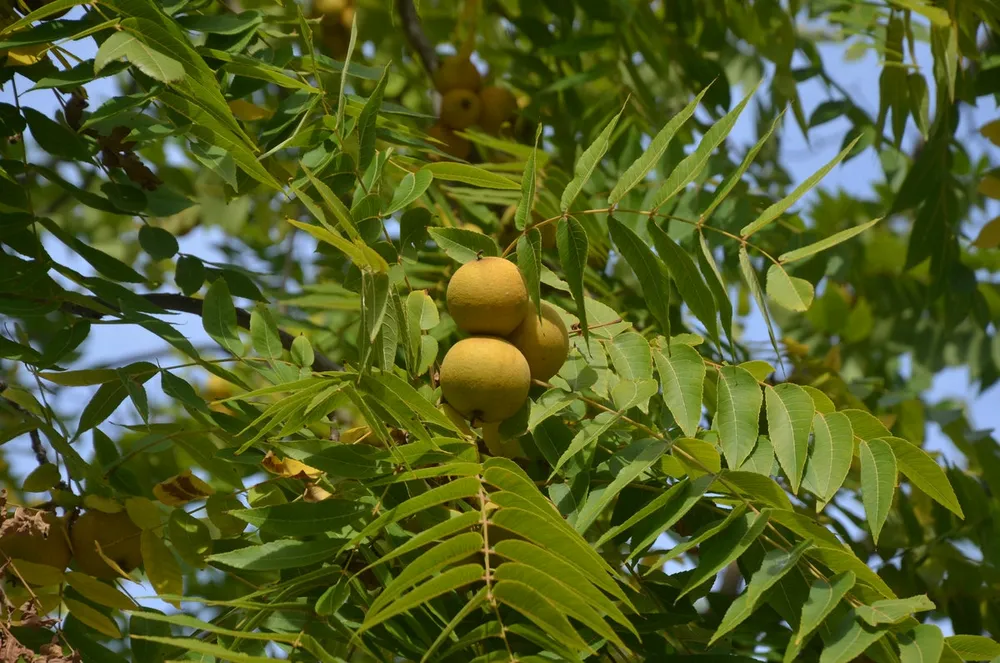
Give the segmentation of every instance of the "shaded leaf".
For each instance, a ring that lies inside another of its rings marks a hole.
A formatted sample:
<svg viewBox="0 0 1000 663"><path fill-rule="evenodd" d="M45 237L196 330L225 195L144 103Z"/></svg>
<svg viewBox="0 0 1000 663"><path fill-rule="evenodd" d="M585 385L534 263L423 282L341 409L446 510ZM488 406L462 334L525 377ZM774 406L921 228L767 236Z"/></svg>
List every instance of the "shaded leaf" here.
<svg viewBox="0 0 1000 663"><path fill-rule="evenodd" d="M757 440L759 415L763 400L763 395L756 379L747 370L737 367L727 366L719 369L718 402L713 426L719 433L721 446L729 468L738 468L751 453Z"/></svg>
<svg viewBox="0 0 1000 663"><path fill-rule="evenodd" d="M879 533L886 519L891 506L895 489L897 474L896 460L890 445L880 438L861 442L859 451L861 462L861 491L868 523L874 540L877 545Z"/></svg>

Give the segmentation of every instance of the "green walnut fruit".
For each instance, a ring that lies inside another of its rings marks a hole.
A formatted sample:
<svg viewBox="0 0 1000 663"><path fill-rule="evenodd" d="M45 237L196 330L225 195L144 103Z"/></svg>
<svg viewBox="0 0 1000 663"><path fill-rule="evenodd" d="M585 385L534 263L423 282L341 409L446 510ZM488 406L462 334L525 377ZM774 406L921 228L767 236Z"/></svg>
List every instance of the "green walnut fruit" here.
<svg viewBox="0 0 1000 663"><path fill-rule="evenodd" d="M128 573L142 565L141 544L141 529L132 521L125 510L113 514L95 510L91 510L80 516L73 524L71 531L71 540L74 554L79 571L98 578L111 579L118 577L116 571L105 562L98 550L98 544L103 555L112 560L124 571Z"/></svg>
<svg viewBox="0 0 1000 663"><path fill-rule="evenodd" d="M9 533L0 538L0 566L4 560L3 557L18 560L22 560L54 567L60 570L64 569L69 565L72 555L69 540L63 520L50 512L42 514L42 519L50 526L46 536L26 533Z"/></svg>
<svg viewBox="0 0 1000 663"><path fill-rule="evenodd" d="M451 347L440 366L440 384L444 398L451 407L475 424L498 422L513 416L526 401L531 383L530 369L526 360L519 350L506 340L493 337L473 337L460 341Z"/></svg>
<svg viewBox="0 0 1000 663"><path fill-rule="evenodd" d="M518 107L516 98L511 91L506 88L498 86L486 86L478 93L482 109L479 121L480 125L488 134L499 135L506 122L511 118Z"/></svg>
<svg viewBox="0 0 1000 663"><path fill-rule="evenodd" d="M483 441L489 452L493 456L512 458L528 458L523 451L517 438L506 439L500 433L499 428L501 424L499 422L483 424L481 432Z"/></svg>
<svg viewBox="0 0 1000 663"><path fill-rule="evenodd" d="M509 339L521 352L529 364L532 379L546 381L556 374L565 362L569 351L569 339L567 330L556 309L544 302L541 305L541 318L532 307L522 322L510 335Z"/></svg>
<svg viewBox="0 0 1000 663"><path fill-rule="evenodd" d="M434 124L428 131L427 134L444 145L435 146L443 152L457 159L464 160L468 159L472 151L472 145L467 139L454 133L450 128L439 122ZM440 157L435 153L431 155L431 160L436 160Z"/></svg>
<svg viewBox="0 0 1000 663"><path fill-rule="evenodd" d="M467 263L457 270L449 281L446 297L448 311L460 329L472 334L504 336L509 334L521 323L527 311L528 293L522 277L517 267L510 261L495 257L486 257Z"/></svg>
<svg viewBox="0 0 1000 663"><path fill-rule="evenodd" d="M481 111L481 105L479 97L473 92L466 90L456 89L445 94L442 100L440 112L440 119L443 124L454 130L463 130L475 124L479 119Z"/></svg>
<svg viewBox="0 0 1000 663"><path fill-rule="evenodd" d="M438 69L434 75L434 82L436 87L442 95L456 89L466 90L474 92L478 90L481 84L481 76L478 70L468 57L455 55L444 57L441 61Z"/></svg>

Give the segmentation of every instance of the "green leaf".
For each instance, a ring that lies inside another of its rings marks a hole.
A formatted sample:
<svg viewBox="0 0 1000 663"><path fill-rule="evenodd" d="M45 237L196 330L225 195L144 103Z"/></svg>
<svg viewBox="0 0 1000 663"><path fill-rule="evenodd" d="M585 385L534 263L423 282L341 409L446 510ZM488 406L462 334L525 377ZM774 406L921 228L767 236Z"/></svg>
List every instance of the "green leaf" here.
<svg viewBox="0 0 1000 663"><path fill-rule="evenodd" d="M109 62L125 59L144 73L154 79L166 83L177 81L183 78L185 74L184 68L181 63L169 56L154 49L129 32L125 31L119 31L112 34L100 47L95 57L94 66L95 74L99 73Z"/></svg>
<svg viewBox="0 0 1000 663"><path fill-rule="evenodd" d="M431 548L407 564L396 577L392 579L370 605L366 620L377 616L380 611L390 606L398 597L418 583L431 576L447 566L462 560L477 552L482 551L484 544L483 536L478 532L465 532Z"/></svg>
<svg viewBox="0 0 1000 663"><path fill-rule="evenodd" d="M341 200L328 185L314 175L312 171L303 164L300 164L309 182L319 194L327 208L332 212L342 230L347 233L348 237L357 244L361 241L351 213ZM335 228L331 227L326 223L325 218L322 214L316 214L317 219L332 232L336 232ZM301 193L297 192L297 196L305 203L308 197Z"/></svg>
<svg viewBox="0 0 1000 663"><path fill-rule="evenodd" d="M608 201L609 205L615 205L623 199L627 193L646 177L651 170L657 165L679 129L695 112L699 103L709 88L706 87L682 110L670 119L651 141L649 145L642 155L625 170L609 196Z"/></svg>
<svg viewBox="0 0 1000 663"><path fill-rule="evenodd" d="M273 360L280 359L283 349L278 328L273 316L267 306L258 303L251 313L250 324L250 330L253 348L261 356Z"/></svg>
<svg viewBox="0 0 1000 663"><path fill-rule="evenodd" d="M431 171L424 169L408 173L407 174L393 192L392 198L384 214L389 215L405 208L422 196L433 180L433 175Z"/></svg>
<svg viewBox="0 0 1000 663"><path fill-rule="evenodd" d="M723 568L741 556L763 531L768 519L767 511L754 514L747 514L735 519L722 531L701 543L698 566L689 576L681 592L678 596L678 600L701 585L716 574Z"/></svg>
<svg viewBox="0 0 1000 663"><path fill-rule="evenodd" d="M293 362L298 366L304 368L311 367L315 359L314 352L308 338L302 334L294 339L290 349L290 356Z"/></svg>
<svg viewBox="0 0 1000 663"><path fill-rule="evenodd" d="M358 118L356 125L358 130L359 156L358 164L360 171L364 172L367 168L375 154L376 124L379 110L381 106L384 90L388 80L389 68L387 64L374 90L365 103Z"/></svg>
<svg viewBox="0 0 1000 663"><path fill-rule="evenodd" d="M741 623L753 613L764 594L796 566L804 550L813 544L809 540L801 542L790 550L773 549L766 553L759 569L753 574L744 593L731 603L717 629L709 642L709 646Z"/></svg>
<svg viewBox="0 0 1000 663"><path fill-rule="evenodd" d="M733 310L725 283L712 255L711 249L703 232L699 232L700 251L697 255L700 269L715 302L725 334L731 346L733 345L733 334L732 330Z"/></svg>
<svg viewBox="0 0 1000 663"><path fill-rule="evenodd" d="M782 383L773 388L768 385L764 387L769 435L779 462L789 479L793 495L798 492L808 452L809 434L814 412L813 400L803 388L791 383Z"/></svg>
<svg viewBox="0 0 1000 663"><path fill-rule="evenodd" d="M25 106L21 110L30 130L32 136L41 148L52 155L64 157L71 160L88 163L91 159L91 148L84 142L82 138L66 126L54 121L45 115L33 108Z"/></svg>
<svg viewBox="0 0 1000 663"><path fill-rule="evenodd" d="M876 601L870 605L855 606L855 609L859 617L872 626L877 626L881 624L896 624L915 613L933 610L937 607L925 594L901 599L888 599Z"/></svg>
<svg viewBox="0 0 1000 663"><path fill-rule="evenodd" d="M899 645L900 657L900 663L936 663L940 661L944 645L944 635L938 626L930 624L921 624L915 626L907 632L897 635L897 641Z"/></svg>
<svg viewBox="0 0 1000 663"><path fill-rule="evenodd" d="M584 151L576 162L574 168L574 176L563 191L560 201L560 210L564 212L568 211L581 191L588 181L609 148L611 136L624 109L614 116L594 142Z"/></svg>
<svg viewBox="0 0 1000 663"><path fill-rule="evenodd" d="M333 246L343 253L360 268L368 267L376 272L388 272L388 266L384 258L363 243L359 238L356 243L349 240L324 227L319 226L290 219L286 219L287 222L307 232L317 239Z"/></svg>
<svg viewBox="0 0 1000 663"><path fill-rule="evenodd" d="M199 291L204 282L205 276L205 269L201 260L198 257L185 255L178 257L175 274L175 281L177 285L185 295L190 296Z"/></svg>
<svg viewBox="0 0 1000 663"><path fill-rule="evenodd" d="M767 142L775 130L781 123L786 109L782 109L769 128L746 154L739 167L729 175L721 185L717 188L715 197L699 218L703 221L707 221L716 209L739 182L762 148Z"/></svg>
<svg viewBox="0 0 1000 663"><path fill-rule="evenodd" d="M659 391L659 384L654 379L626 380L622 379L611 390L612 400L619 412L623 413L634 407L638 407L645 412L649 399Z"/></svg>
<svg viewBox="0 0 1000 663"><path fill-rule="evenodd" d="M817 183L831 170L850 153L860 138L860 136L856 138L835 157L819 170L804 181L789 195L769 207L754 221L744 226L740 231L741 236L746 238L773 222L784 213L803 196L814 188Z"/></svg>
<svg viewBox="0 0 1000 663"><path fill-rule="evenodd" d="M845 415L849 417L855 437L866 440L891 437L891 433L879 419L866 411L858 409L847 409L842 411Z"/></svg>
<svg viewBox="0 0 1000 663"><path fill-rule="evenodd" d="M458 228L428 228L428 232L437 245L452 259L462 264L475 260L481 256L495 257L500 255L500 251L495 240L491 237L482 233Z"/></svg>
<svg viewBox="0 0 1000 663"><path fill-rule="evenodd" d="M641 476L668 448L667 443L651 439L645 439L633 443L617 453L607 461L614 479L604 487L591 491L583 508L579 510L574 526L579 533L584 534L598 517L602 515L615 497L626 487Z"/></svg>
<svg viewBox="0 0 1000 663"><path fill-rule="evenodd" d="M168 231L164 229L148 225L143 225L140 229L138 235L138 240L144 251L153 258L159 260L168 259L174 256L178 251L179 247L176 238Z"/></svg>
<svg viewBox="0 0 1000 663"><path fill-rule="evenodd" d="M523 231L532 217L532 209L534 204L536 184L536 169L537 149L543 126L540 123L537 129L533 148L525 164L521 182L521 194L515 214L514 221L514 226L518 231Z"/></svg>
<svg viewBox="0 0 1000 663"><path fill-rule="evenodd" d="M774 447L769 437L760 434L753 450L750 455L741 465L738 469L741 471L750 472L770 477L772 474L776 474Z"/></svg>
<svg viewBox="0 0 1000 663"><path fill-rule="evenodd" d="M128 265L78 239L56 224L48 218L40 218L37 222L91 265L97 272L114 281L130 283L145 283L145 278Z"/></svg>
<svg viewBox="0 0 1000 663"><path fill-rule="evenodd" d="M540 281L542 265L542 239L540 231L532 228L518 238L517 245L517 257L518 267L524 279L532 305L532 312L540 311L541 297ZM536 313L528 313L533 316Z"/></svg>
<svg viewBox="0 0 1000 663"><path fill-rule="evenodd" d="M692 437L696 434L701 416L703 392L706 369L704 360L694 348L680 343L673 343L667 354L658 349L653 353L662 387L662 399L686 437Z"/></svg>
<svg viewBox="0 0 1000 663"><path fill-rule="evenodd" d="M553 606L544 595L528 584L511 580L506 580L493 587L496 600L512 608L532 621L545 633L573 651L590 648L576 631L564 614Z"/></svg>
<svg viewBox="0 0 1000 663"><path fill-rule="evenodd" d="M793 311L804 312L811 306L814 298L814 288L811 283L803 279L791 276L778 264L772 264L768 270L766 278L766 290L769 297L784 308Z"/></svg>
<svg viewBox="0 0 1000 663"><path fill-rule="evenodd" d="M457 426L448 417L435 407L415 388L398 376L388 372L380 372L370 376L361 377L360 385L363 390L381 402L385 402L392 398L398 399L412 412L424 420L454 432L459 432Z"/></svg>
<svg viewBox="0 0 1000 663"><path fill-rule="evenodd" d="M649 342L640 333L629 331L615 336L612 342L603 344L607 351L617 374L622 378L628 380L644 380L653 378L653 360Z"/></svg>
<svg viewBox="0 0 1000 663"><path fill-rule="evenodd" d="M134 380L140 385L152 377L152 373L143 373L124 377L115 381L102 384L82 412L76 434L77 437L84 432L98 425L107 419L117 408L129 394L129 389L123 380Z"/></svg>
<svg viewBox="0 0 1000 663"><path fill-rule="evenodd" d="M584 276L589 250L589 240L587 234L582 225L578 220L571 216L560 221L557 230L557 247L560 260L566 280L569 285L577 308L576 312L584 341L589 344L589 331L587 318L586 301L584 290Z"/></svg>
<svg viewBox="0 0 1000 663"><path fill-rule="evenodd" d="M209 111L185 97L162 89L158 95L158 100L171 109L189 120L190 124L187 129L193 137L206 143L225 149L243 171L256 180L274 190L282 189L281 186L260 162L239 132L227 126L228 122L218 119L222 109L213 108ZM231 114L225 106L226 112L231 119Z"/></svg>
<svg viewBox="0 0 1000 663"><path fill-rule="evenodd" d="M792 505L784 489L780 486L767 474L751 471L723 469L719 478L718 486L725 486L727 492L732 492L731 488L735 488L737 493L741 494L752 501L784 510L790 510ZM761 442L768 439L762 437ZM759 441L758 447L762 446Z"/></svg>
<svg viewBox="0 0 1000 663"><path fill-rule="evenodd" d="M669 307L670 299L669 285L665 267L649 248L633 231L613 217L608 216L608 224L612 240L638 278L646 304L665 335L669 336L670 332Z"/></svg>
<svg viewBox="0 0 1000 663"><path fill-rule="evenodd" d="M573 589L545 571L526 564L513 562L501 564L494 575L498 583L517 582L536 590L560 612L579 621L601 636L621 647L626 647L619 637L592 605Z"/></svg>
<svg viewBox="0 0 1000 663"><path fill-rule="evenodd" d="M945 642L965 661L988 661L1000 656L1000 644L989 638L977 635L956 635L945 638Z"/></svg>
<svg viewBox="0 0 1000 663"><path fill-rule="evenodd" d="M596 545L598 546L646 520L644 537L633 543L629 560L639 554L663 532L668 529L687 513L701 498L711 484L712 477L705 476L694 480L684 479L656 497L623 523L608 530L598 541Z"/></svg>
<svg viewBox="0 0 1000 663"><path fill-rule="evenodd" d="M53 463L45 462L40 465L29 473L25 478L22 484L21 489L26 492L43 492L47 491L58 483L61 479L59 467Z"/></svg>
<svg viewBox="0 0 1000 663"><path fill-rule="evenodd" d="M33 22L41 20L53 15L59 12L81 4L86 4L86 0L54 0L31 11L22 18L11 23L0 30L0 34L8 35L25 27L30 26Z"/></svg>
<svg viewBox="0 0 1000 663"><path fill-rule="evenodd" d="M887 630L880 630L862 623L857 619L856 612L852 609L844 617L835 628L820 657L820 663L846 663L852 661L887 634Z"/></svg>
<svg viewBox="0 0 1000 663"><path fill-rule="evenodd" d="M278 535L294 537L323 532L337 532L356 521L369 510L361 503L351 500L330 498L319 502L295 502L229 511L231 515L259 528L264 531Z"/></svg>
<svg viewBox="0 0 1000 663"><path fill-rule="evenodd" d="M170 595L183 594L184 586L184 581L181 568L173 554L158 534L150 530L143 530L141 534L141 552L144 570L149 581L158 595Z"/></svg>
<svg viewBox="0 0 1000 663"><path fill-rule="evenodd" d="M232 551L210 555L207 559L211 563L223 565L246 571L264 571L297 568L321 562L334 556L338 551L331 541L325 540L302 541L284 539L258 545L252 545Z"/></svg>
<svg viewBox="0 0 1000 663"><path fill-rule="evenodd" d="M169 538L176 551L186 562L198 568L204 568L206 564L205 559L212 551L213 544L210 530L204 522L192 516L181 508L174 508L168 521Z"/></svg>
<svg viewBox="0 0 1000 663"><path fill-rule="evenodd" d="M338 136L343 136L344 128L344 116L347 106L345 94L346 83L350 70L350 66L358 35L356 16L352 22L349 40L341 74L338 94L336 116L336 129ZM314 64L316 59L314 55Z"/></svg>
<svg viewBox="0 0 1000 663"><path fill-rule="evenodd" d="M398 598L389 606L375 614L369 613L360 628L359 633L368 630L392 617L406 612L429 601L436 597L483 579L484 568L478 564L467 564L450 569L415 588L408 593Z"/></svg>
<svg viewBox="0 0 1000 663"><path fill-rule="evenodd" d="M756 85L738 105L712 126L703 136L697 148L677 165L656 192L648 203L650 209L657 210L692 183L706 166L713 152L726 138L732 130L747 104L756 92Z"/></svg>
<svg viewBox="0 0 1000 663"><path fill-rule="evenodd" d="M868 523L874 540L877 545L879 534L891 508L897 477L896 460L891 446L880 438L861 442L859 451L861 462L861 492Z"/></svg>
<svg viewBox="0 0 1000 663"><path fill-rule="evenodd" d="M738 468L751 453L757 441L759 413L764 399L756 379L746 370L738 367L726 366L719 369L718 400L713 426L719 433L720 443L729 468Z"/></svg>
<svg viewBox="0 0 1000 663"><path fill-rule="evenodd" d="M761 288L757 275L749 256L746 246L740 246L739 253L739 262L741 274L745 283L749 289L764 319L767 329L772 348L779 360L782 355L778 345L770 315Z"/></svg>
<svg viewBox="0 0 1000 663"><path fill-rule="evenodd" d="M818 579L811 585L808 596L802 607L802 612L798 630L789 645L789 652L796 646L796 652L805 644L816 628L822 624L838 605L840 601L855 584L856 578L852 572L846 571L835 576L828 581L822 578ZM786 653L785 663L789 663Z"/></svg>
<svg viewBox="0 0 1000 663"><path fill-rule="evenodd" d="M204 300L202 323L207 334L227 351L236 356L242 356L244 349L243 343L239 336L236 313L227 283L224 278L217 278L210 286Z"/></svg>
<svg viewBox="0 0 1000 663"><path fill-rule="evenodd" d="M592 583L591 579L582 573L579 568L544 549L530 543L516 539L506 539L497 543L493 547L496 554L507 559L532 567L549 575L581 596L600 612L609 616L623 626L635 632L634 627L616 605Z"/></svg>
<svg viewBox="0 0 1000 663"><path fill-rule="evenodd" d="M207 642L199 638L181 637L168 637L133 634L130 637L171 646L218 659L235 663L268 663L272 661L271 657L260 657L234 651L213 643Z"/></svg>
<svg viewBox="0 0 1000 663"><path fill-rule="evenodd" d="M798 249L781 254L778 259L780 263L785 264L805 258L809 257L839 244L860 234L882 220L882 216L866 223L839 232L829 237Z"/></svg>
<svg viewBox="0 0 1000 663"><path fill-rule="evenodd" d="M401 545L397 546L366 568L370 568L380 564L386 563L432 542L442 540L458 532L465 530L478 523L481 517L478 512L470 511L460 515L456 515L446 520L420 532Z"/></svg>
<svg viewBox="0 0 1000 663"><path fill-rule="evenodd" d="M889 436L882 439L891 447L901 473L905 476L918 488L930 497L964 520L964 513L944 470L938 464L926 451L904 439Z"/></svg>
<svg viewBox="0 0 1000 663"><path fill-rule="evenodd" d="M507 190L520 190L520 186L512 180L506 177L473 165L451 162L439 162L426 165L421 169L429 172L438 180L459 182L481 188Z"/></svg>
<svg viewBox="0 0 1000 663"><path fill-rule="evenodd" d="M718 329L716 317L716 309L712 293L702 278L691 256L674 242L664 230L654 223L647 225L660 258L666 266L677 287L683 301L704 325L709 335L719 345Z"/></svg>
<svg viewBox="0 0 1000 663"><path fill-rule="evenodd" d="M87 626L101 634L114 639L121 639L122 635L118 626L112 619L102 612L81 601L69 598L64 598L63 602L71 615Z"/></svg>
<svg viewBox="0 0 1000 663"><path fill-rule="evenodd" d="M853 457L854 449L853 433L850 420L845 414L834 412L825 415L817 412L813 417L812 427L814 435L813 446L806 465L802 484L825 503L830 501L839 489L848 475Z"/></svg>

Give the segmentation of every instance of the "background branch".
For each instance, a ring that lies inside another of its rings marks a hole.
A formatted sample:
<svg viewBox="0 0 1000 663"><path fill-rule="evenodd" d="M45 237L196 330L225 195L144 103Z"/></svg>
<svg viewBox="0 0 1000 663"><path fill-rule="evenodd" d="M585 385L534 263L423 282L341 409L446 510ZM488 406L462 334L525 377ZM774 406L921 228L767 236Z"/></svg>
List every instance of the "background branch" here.
<svg viewBox="0 0 1000 663"><path fill-rule="evenodd" d="M412 49L417 53L428 73L432 74L438 69L438 60L437 55L432 45L423 31L421 23L412 0L397 0L397 10L401 19L407 41Z"/></svg>

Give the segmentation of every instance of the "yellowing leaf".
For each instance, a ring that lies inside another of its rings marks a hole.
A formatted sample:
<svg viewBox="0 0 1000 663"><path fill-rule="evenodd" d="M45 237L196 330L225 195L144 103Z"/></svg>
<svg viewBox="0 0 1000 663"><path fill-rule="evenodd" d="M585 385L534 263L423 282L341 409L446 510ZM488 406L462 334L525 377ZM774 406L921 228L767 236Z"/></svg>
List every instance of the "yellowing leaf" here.
<svg viewBox="0 0 1000 663"><path fill-rule="evenodd" d="M978 187L978 192L987 197L1000 200L1000 176L989 174L980 183Z"/></svg>
<svg viewBox="0 0 1000 663"><path fill-rule="evenodd" d="M180 567L173 554L163 541L156 534L149 530L143 530L141 538L141 552L147 577L158 595L183 595L183 577ZM176 601L170 601L179 609L181 604Z"/></svg>
<svg viewBox="0 0 1000 663"><path fill-rule="evenodd" d="M161 525L161 521L159 509L153 501L146 498L138 497L133 497L126 499L125 504L126 510L131 520L143 529L155 529Z"/></svg>
<svg viewBox="0 0 1000 663"><path fill-rule="evenodd" d="M270 472L288 478L309 479L313 479L324 474L319 470L294 459L289 458L281 459L269 451L261 463L264 468Z"/></svg>
<svg viewBox="0 0 1000 663"><path fill-rule="evenodd" d="M236 118L243 121L253 121L267 119L273 116L273 111L256 105L241 99L236 99L228 102L231 111Z"/></svg>
<svg viewBox="0 0 1000 663"><path fill-rule="evenodd" d="M208 484L192 474L191 470L185 470L184 472L154 486L153 493L160 502L168 506L179 506L198 499L203 499L214 494L214 489Z"/></svg>
<svg viewBox="0 0 1000 663"><path fill-rule="evenodd" d="M92 628L102 634L115 639L120 639L122 636L120 630L115 622L111 618L88 605L82 602L67 598L63 600L71 614L84 624Z"/></svg>
<svg viewBox="0 0 1000 663"><path fill-rule="evenodd" d="M976 247L982 249L991 249L1000 246L1000 215L984 225L975 241L971 244Z"/></svg>
<svg viewBox="0 0 1000 663"><path fill-rule="evenodd" d="M1000 147L1000 120L995 120L985 125L980 129L980 133L985 137L996 145Z"/></svg>
<svg viewBox="0 0 1000 663"><path fill-rule="evenodd" d="M113 586L79 572L70 572L66 574L66 579L71 587L88 599L94 602L108 607L129 610L137 607L133 600Z"/></svg>
<svg viewBox="0 0 1000 663"><path fill-rule="evenodd" d="M124 507L118 502L114 500L96 495L86 495L83 500L84 506L88 509L93 509L107 513L112 514L121 512Z"/></svg>
<svg viewBox="0 0 1000 663"><path fill-rule="evenodd" d="M18 559L17 560L10 560L17 574L11 573L10 577L19 577L31 585L40 587L58 585L62 583L64 579L63 571L53 566L32 562L26 560Z"/></svg>
<svg viewBox="0 0 1000 663"><path fill-rule="evenodd" d="M46 58L45 53L52 45L43 43L17 47L8 50L6 65L12 67L33 65Z"/></svg>

